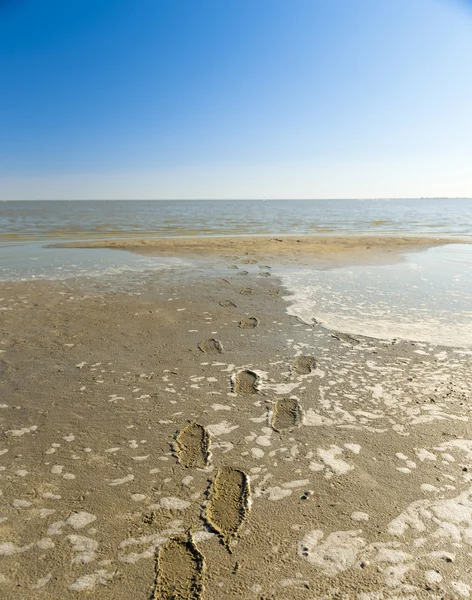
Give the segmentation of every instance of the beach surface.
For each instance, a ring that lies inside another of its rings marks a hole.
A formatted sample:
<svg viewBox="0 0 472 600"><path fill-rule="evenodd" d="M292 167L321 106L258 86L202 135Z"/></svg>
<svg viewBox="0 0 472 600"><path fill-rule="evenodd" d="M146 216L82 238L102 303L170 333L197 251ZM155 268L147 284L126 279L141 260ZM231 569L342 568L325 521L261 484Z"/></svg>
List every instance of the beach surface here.
<svg viewBox="0 0 472 600"><path fill-rule="evenodd" d="M127 250L144 255L159 256L221 257L226 255L249 256L255 259L272 260L284 263L300 264L300 260L339 261L345 263L376 263L389 262L409 251L418 251L440 245L461 243L462 238L449 238L402 236L361 236L357 235L335 236L300 236L292 235L271 237L267 236L231 236L129 239L104 239L93 241L78 241L54 244L49 247L58 248L105 248Z"/></svg>
<svg viewBox="0 0 472 600"><path fill-rule="evenodd" d="M57 600L66 598L219 600L226 597L246 600L364 600L463 599L472 595L472 438L471 429L472 349L346 335L288 315L289 299L274 271L275 261L323 260L368 261L401 260L403 251L430 247L440 242L424 238L281 238L223 238L88 242L79 247L113 247L141 252L211 257L213 269L191 267L136 274L127 281L88 277L49 282L31 281L0 284L0 597Z"/></svg>

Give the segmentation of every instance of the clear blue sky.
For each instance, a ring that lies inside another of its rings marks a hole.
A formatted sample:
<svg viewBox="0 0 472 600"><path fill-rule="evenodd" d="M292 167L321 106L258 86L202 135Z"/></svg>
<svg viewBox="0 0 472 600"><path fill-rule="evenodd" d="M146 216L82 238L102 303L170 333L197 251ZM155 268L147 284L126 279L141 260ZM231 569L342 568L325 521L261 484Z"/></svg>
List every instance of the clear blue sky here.
<svg viewBox="0 0 472 600"><path fill-rule="evenodd" d="M472 2L461 0L0 0L0 199L31 198L224 198L472 196Z"/></svg>

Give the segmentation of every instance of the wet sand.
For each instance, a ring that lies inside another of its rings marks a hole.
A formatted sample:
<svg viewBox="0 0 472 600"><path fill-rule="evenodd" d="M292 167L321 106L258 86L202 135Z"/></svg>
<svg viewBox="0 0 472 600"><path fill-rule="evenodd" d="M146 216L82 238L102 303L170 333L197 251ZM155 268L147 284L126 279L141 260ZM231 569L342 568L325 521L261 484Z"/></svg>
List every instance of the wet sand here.
<svg viewBox="0 0 472 600"><path fill-rule="evenodd" d="M270 252L261 264L258 254L232 250L224 278L202 270L144 274L120 289L104 280L77 280L2 284L0 290L0 598L41 599L88 598L121 600L154 599L356 600L467 599L472 591L472 434L470 430L472 352L409 342L394 343L343 335L303 323L287 314L280 283L271 273Z"/></svg>
<svg viewBox="0 0 472 600"><path fill-rule="evenodd" d="M403 253L410 251L418 251L440 245L465 242L461 239L405 236L319 236L307 236L213 237L127 239L85 241L54 244L48 247L81 248L106 248L126 250L150 256L217 257L227 255L248 256L249 261L271 260L288 264L300 264L301 260L315 260L327 262L360 263L369 263L380 264L400 260Z"/></svg>

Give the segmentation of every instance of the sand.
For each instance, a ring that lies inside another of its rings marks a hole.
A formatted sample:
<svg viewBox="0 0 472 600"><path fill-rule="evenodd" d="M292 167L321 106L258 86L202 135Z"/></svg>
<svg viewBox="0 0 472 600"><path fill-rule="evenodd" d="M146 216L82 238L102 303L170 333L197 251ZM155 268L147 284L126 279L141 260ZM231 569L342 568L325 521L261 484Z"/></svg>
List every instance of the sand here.
<svg viewBox="0 0 472 600"><path fill-rule="evenodd" d="M187 269L137 275L128 279L110 278L1 284L0 294L0 597L4 600L86 598L102 600L157 599L327 600L462 599L472 594L472 447L471 420L472 352L411 342L387 342L332 332L318 325L308 326L287 314L275 261L234 250L217 264L240 267L224 272ZM257 318L257 327L241 328L241 322Z"/></svg>
<svg viewBox="0 0 472 600"><path fill-rule="evenodd" d="M390 263L394 260L400 260L403 253L410 251L417 251L439 245L464 242L464 240L448 238L401 236L330 236L306 236L214 237L125 239L85 241L54 244L49 247L80 248L108 248L126 250L148 256L219 257L227 255L229 259L236 254L240 262L239 267L269 260L285 264L298 264L315 260L330 263L343 261L343 264ZM259 263L259 276L270 276L270 265ZM238 271L237 275L243 277L249 273L243 269ZM229 269L238 268L237 264L229 264Z"/></svg>

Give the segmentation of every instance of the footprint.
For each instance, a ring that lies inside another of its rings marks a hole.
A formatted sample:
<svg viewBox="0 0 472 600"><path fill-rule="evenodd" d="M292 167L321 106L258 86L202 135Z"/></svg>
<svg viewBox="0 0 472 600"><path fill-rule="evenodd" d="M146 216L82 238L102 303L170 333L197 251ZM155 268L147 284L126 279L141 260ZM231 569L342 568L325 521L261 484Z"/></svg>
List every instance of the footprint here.
<svg viewBox="0 0 472 600"><path fill-rule="evenodd" d="M230 542L236 537L246 518L249 510L250 492L249 479L243 471L229 467L225 467L219 470L208 492L208 502L203 516L208 523L220 536L225 546L229 549Z"/></svg>
<svg viewBox="0 0 472 600"><path fill-rule="evenodd" d="M204 468L208 464L210 456L210 437L208 432L202 425L192 422L180 430L175 439L174 450L180 463L186 467Z"/></svg>
<svg viewBox="0 0 472 600"><path fill-rule="evenodd" d="M257 262L256 260L252 259L246 259L241 262L244 264L256 264Z"/></svg>
<svg viewBox="0 0 472 600"><path fill-rule="evenodd" d="M303 414L301 407L297 399L292 398L277 399L273 412L271 423L272 428L279 432L292 429L299 426L302 422Z"/></svg>
<svg viewBox="0 0 472 600"><path fill-rule="evenodd" d="M199 600L203 592L204 556L197 549L191 537L187 538L179 537L170 540L160 548L156 555L155 569L156 575L153 593L151 597L152 600Z"/></svg>
<svg viewBox="0 0 472 600"><path fill-rule="evenodd" d="M230 265L229 264L228 269L234 269L232 270L238 269L240 268L236 265Z"/></svg>
<svg viewBox="0 0 472 600"><path fill-rule="evenodd" d="M258 393L257 385L259 378L256 373L249 370L242 370L234 374L232 378L232 384L233 392L243 395L246 394L254 394Z"/></svg>
<svg viewBox="0 0 472 600"><path fill-rule="evenodd" d="M248 295L252 294L252 288L243 288L242 290L241 288L240 294L244 295Z"/></svg>
<svg viewBox="0 0 472 600"><path fill-rule="evenodd" d="M255 317L250 317L246 318L243 318L239 323L239 327L245 329L252 329L256 328L259 324L259 320Z"/></svg>
<svg viewBox="0 0 472 600"><path fill-rule="evenodd" d="M268 265L259 265L260 270L261 269L270 270L272 267Z"/></svg>
<svg viewBox="0 0 472 600"><path fill-rule="evenodd" d="M261 271L259 274L259 276L267 277L271 276L271 273L269 272Z"/></svg>
<svg viewBox="0 0 472 600"><path fill-rule="evenodd" d="M280 289L278 288L273 288L269 289L269 295L274 296L279 296L280 294Z"/></svg>
<svg viewBox="0 0 472 600"><path fill-rule="evenodd" d="M221 284L227 285L231 285L231 282L228 280L224 278L219 278L217 281Z"/></svg>
<svg viewBox="0 0 472 600"><path fill-rule="evenodd" d="M239 276L244 276L249 274L248 271L240 271L236 274Z"/></svg>
<svg viewBox="0 0 472 600"><path fill-rule="evenodd" d="M223 353L224 349L220 341L214 338L210 338L199 343L198 346L201 351L208 354Z"/></svg>
<svg viewBox="0 0 472 600"><path fill-rule="evenodd" d="M228 307L232 307L237 308L237 305L232 301L228 299L224 299L219 302L220 306L227 308Z"/></svg>
<svg viewBox="0 0 472 600"><path fill-rule="evenodd" d="M316 366L315 358L311 356L298 356L292 363L291 369L293 374L294 373L301 375L305 375L311 373L314 368L315 370Z"/></svg>

